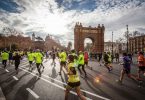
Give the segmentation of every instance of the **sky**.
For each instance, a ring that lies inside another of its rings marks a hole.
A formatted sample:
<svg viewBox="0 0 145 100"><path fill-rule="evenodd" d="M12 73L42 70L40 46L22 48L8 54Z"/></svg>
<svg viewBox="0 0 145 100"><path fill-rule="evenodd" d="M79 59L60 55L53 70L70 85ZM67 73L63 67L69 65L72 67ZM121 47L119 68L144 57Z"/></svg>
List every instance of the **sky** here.
<svg viewBox="0 0 145 100"><path fill-rule="evenodd" d="M2 31L3 27L8 27L13 28L24 33L25 35L29 35L30 36L34 31L37 36L40 36L44 38L47 34L51 34L52 35L62 43L60 44L66 45L70 40L73 44L74 34L74 27L76 22L81 22L83 26L87 27L88 26L97 27L99 23L100 24L104 24L105 28L105 41L107 41L111 40L112 35L111 35L113 30L114 36L114 41L121 37L122 37L126 30L126 25L130 26L129 27L129 32L138 31L144 33L145 33L145 0L0 0L0 33L4 33Z"/></svg>

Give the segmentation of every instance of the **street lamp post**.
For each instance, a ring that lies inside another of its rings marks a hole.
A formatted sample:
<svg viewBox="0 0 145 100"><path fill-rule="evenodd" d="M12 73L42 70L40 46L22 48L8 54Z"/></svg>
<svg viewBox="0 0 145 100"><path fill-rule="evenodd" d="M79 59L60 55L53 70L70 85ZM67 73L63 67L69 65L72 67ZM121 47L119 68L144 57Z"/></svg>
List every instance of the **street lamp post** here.
<svg viewBox="0 0 145 100"><path fill-rule="evenodd" d="M128 25L126 25L127 29L127 33L126 31L127 37L127 54L128 52L128 37L129 39L128 33L129 33L128 29Z"/></svg>
<svg viewBox="0 0 145 100"><path fill-rule="evenodd" d="M113 31L112 33L112 56L113 54Z"/></svg>

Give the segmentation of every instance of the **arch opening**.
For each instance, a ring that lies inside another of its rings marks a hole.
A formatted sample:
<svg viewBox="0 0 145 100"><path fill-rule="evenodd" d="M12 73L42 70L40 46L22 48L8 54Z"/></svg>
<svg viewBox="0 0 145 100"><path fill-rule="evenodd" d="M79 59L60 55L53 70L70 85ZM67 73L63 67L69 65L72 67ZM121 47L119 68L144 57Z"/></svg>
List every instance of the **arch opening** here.
<svg viewBox="0 0 145 100"><path fill-rule="evenodd" d="M95 41L91 38L88 37L84 39L84 50L90 52L91 52L94 42Z"/></svg>

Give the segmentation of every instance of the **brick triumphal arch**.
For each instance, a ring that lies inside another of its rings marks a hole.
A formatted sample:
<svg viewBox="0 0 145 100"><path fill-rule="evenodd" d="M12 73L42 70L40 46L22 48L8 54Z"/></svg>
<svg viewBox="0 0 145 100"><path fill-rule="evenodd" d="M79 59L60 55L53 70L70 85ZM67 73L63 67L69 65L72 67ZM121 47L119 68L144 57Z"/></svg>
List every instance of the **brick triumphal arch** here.
<svg viewBox="0 0 145 100"><path fill-rule="evenodd" d="M85 38L89 38L91 39L93 43L92 45L91 52L98 53L100 53L104 51L104 33L105 29L104 25L100 26L100 24L96 27L90 27L92 26L86 27L82 27L84 26L80 23L76 23L74 30L74 46L75 50L80 51L78 50L84 51L84 42Z"/></svg>

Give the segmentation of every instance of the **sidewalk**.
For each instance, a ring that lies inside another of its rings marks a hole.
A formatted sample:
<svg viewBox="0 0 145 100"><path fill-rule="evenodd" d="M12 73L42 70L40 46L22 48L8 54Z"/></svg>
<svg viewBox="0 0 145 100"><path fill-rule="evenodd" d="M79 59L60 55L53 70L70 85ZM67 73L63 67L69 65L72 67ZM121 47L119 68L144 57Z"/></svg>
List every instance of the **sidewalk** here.
<svg viewBox="0 0 145 100"><path fill-rule="evenodd" d="M0 88L0 100L6 100L6 99L2 91L1 86Z"/></svg>

